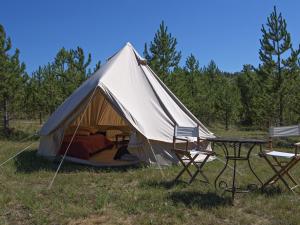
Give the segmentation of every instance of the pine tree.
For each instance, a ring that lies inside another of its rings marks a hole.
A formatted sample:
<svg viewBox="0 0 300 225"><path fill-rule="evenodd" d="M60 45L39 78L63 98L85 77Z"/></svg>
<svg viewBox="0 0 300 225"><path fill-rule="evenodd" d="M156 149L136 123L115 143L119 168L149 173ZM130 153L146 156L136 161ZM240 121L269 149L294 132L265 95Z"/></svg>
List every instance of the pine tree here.
<svg viewBox="0 0 300 225"><path fill-rule="evenodd" d="M199 62L192 53L187 59L186 62L186 66L185 64L184 70L186 71L187 75L188 87L187 87L190 91L191 97L190 95L191 99L196 93L196 77L199 76Z"/></svg>
<svg viewBox="0 0 300 225"><path fill-rule="evenodd" d="M64 48L61 48L56 55L53 63L49 63L45 66L39 67L39 69L32 74L30 81L27 86L27 101L36 116L38 114L41 123L44 116L53 113L56 108L78 87L92 74L87 69L91 61L91 56L89 53L86 57L82 48L78 47L77 48L68 50ZM100 60L96 65L96 69L100 67Z"/></svg>
<svg viewBox="0 0 300 225"><path fill-rule="evenodd" d="M44 66L42 70L43 76L43 94L46 99L45 112L48 114L52 114L55 110L65 99L66 98L65 93L66 93L63 88L63 82L64 80L59 77L56 72L57 69L55 64L48 63L48 65Z"/></svg>
<svg viewBox="0 0 300 225"><path fill-rule="evenodd" d="M291 37L287 30L287 24L281 13L277 13L276 6L267 20L266 28L263 24L261 30L263 34L262 38L260 41L261 47L259 51L259 57L262 63L259 67L259 73L261 76L261 80L264 84L265 92L263 97L266 102L266 114L270 123L275 119L275 123L278 118L279 125L283 125L284 119L285 99L287 91L287 76L288 68L295 64L295 60L298 58L299 50L295 50L292 48ZM291 53L289 57L285 57L287 53Z"/></svg>
<svg viewBox="0 0 300 225"><path fill-rule="evenodd" d="M93 70L93 74L94 73L100 69L101 67L101 61L98 61L95 66Z"/></svg>
<svg viewBox="0 0 300 225"><path fill-rule="evenodd" d="M256 113L259 109L260 108L256 108L256 103L255 103L258 97L259 91L260 93L259 88L257 74L254 70L254 67L251 65L244 65L242 70L237 77L237 87L239 88L241 104L242 105L241 110L241 115L240 122L244 125L251 126L252 124L253 126L256 121L260 123L261 119L257 118Z"/></svg>
<svg viewBox="0 0 300 225"><path fill-rule="evenodd" d="M189 72L190 73L197 73L199 70L199 62L192 53L191 55L187 57L185 66L185 70Z"/></svg>
<svg viewBox="0 0 300 225"><path fill-rule="evenodd" d="M227 77L221 76L219 76L217 82L216 80L218 88L216 88L215 103L216 113L218 118L221 122L225 123L225 129L228 130L229 128L229 124L237 119L240 109L240 98L239 91L236 85L235 84L234 80Z"/></svg>
<svg viewBox="0 0 300 225"><path fill-rule="evenodd" d="M204 73L208 79L209 84L212 85L213 85L220 74L221 72L218 67L214 61L215 60L211 60L208 64L207 67L204 67Z"/></svg>
<svg viewBox="0 0 300 225"><path fill-rule="evenodd" d="M78 46L76 50L70 49L72 50L67 50L64 48L60 49L55 58L52 68L57 78L60 82L61 88L63 95L63 99L67 98L82 82L86 80L88 76L87 69L91 62L91 56L89 53L87 59L86 58L83 49Z"/></svg>
<svg viewBox="0 0 300 225"><path fill-rule="evenodd" d="M6 33L4 28L0 23L0 99L2 108L3 116L3 125L4 131L7 135L9 132L9 122L12 118L10 116L11 112L15 111L21 104L20 100L22 95L21 94L23 86L26 80L25 68L25 64L20 62L19 57L20 52L17 48L12 56L9 52L12 48L11 39L6 37Z"/></svg>
<svg viewBox="0 0 300 225"><path fill-rule="evenodd" d="M95 67L93 69L89 68L87 73L87 77L90 77L91 76L101 68L101 61L99 60L95 65Z"/></svg>
<svg viewBox="0 0 300 225"><path fill-rule="evenodd" d="M209 126L212 122L215 122L217 118L216 106L217 94L216 90L221 87L217 86L219 85L218 80L220 76L221 72L214 61L212 60L211 60L208 65L202 69L203 72L201 90L201 95L199 95L199 99L197 102L201 103L200 105L201 117Z"/></svg>
<svg viewBox="0 0 300 225"><path fill-rule="evenodd" d="M288 118L290 123L299 123L300 119L300 103L299 105L300 99L300 63L299 52L300 50L297 52L293 50L291 55L287 62L289 66L288 75L289 75L285 82L285 86L287 86L288 87L286 91L286 107L285 114L287 118Z"/></svg>
<svg viewBox="0 0 300 225"><path fill-rule="evenodd" d="M39 117L40 124L42 124L43 116L45 112L46 106L47 108L48 97L45 92L44 81L44 72L45 68L39 67L38 70L33 72L30 80L27 86L27 88L26 92L27 96L26 100L28 105L30 105L30 114L34 114L33 115L37 112Z"/></svg>
<svg viewBox="0 0 300 225"><path fill-rule="evenodd" d="M171 33L168 32L168 29L163 20L159 28L156 33L153 42L151 40L149 48L150 52L149 53L147 44L145 42L144 52L144 56L150 65L153 69L160 77L165 83L167 77L178 65L180 61L181 57L181 52L176 51L177 42L176 38L172 37Z"/></svg>

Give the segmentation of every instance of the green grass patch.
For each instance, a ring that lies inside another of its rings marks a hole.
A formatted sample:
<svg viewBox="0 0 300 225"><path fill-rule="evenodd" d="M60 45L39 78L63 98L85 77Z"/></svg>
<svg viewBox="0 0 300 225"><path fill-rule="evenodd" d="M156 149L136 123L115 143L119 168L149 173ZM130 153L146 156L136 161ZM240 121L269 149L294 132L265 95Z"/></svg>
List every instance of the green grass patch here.
<svg viewBox="0 0 300 225"><path fill-rule="evenodd" d="M222 162L216 160L206 165L206 173L212 184L204 184L198 180L190 185L183 182L173 183L172 181L181 168L177 165L163 169L164 177L156 167L143 167L120 169L101 169L65 163L58 175L51 190L47 189L57 167L57 163L48 161L36 156L36 151L39 141L34 139L24 142L19 142L15 139L1 138L0 143L0 162L2 162L33 141L34 145L16 158L0 168L0 224L68 224L73 225L86 224L221 224L299 224L300 219L299 212L299 195L294 195L288 192L280 185L264 193L258 191L245 194L237 194L234 207L230 203L230 194L215 190L213 183L216 176L223 166ZM259 131L243 131L236 129L226 131L218 128L212 131L221 136L231 136L265 138L267 133ZM253 152L252 163L254 168L261 179L266 180L272 173L263 160L256 156L257 149ZM240 162L238 166L239 173L237 177L238 185L245 187L249 183L257 182L251 174L247 164ZM230 182L232 172L229 168L224 174L223 179ZM295 169L294 174L298 179L300 170ZM222 158L222 150L216 149ZM31 131L36 130L33 126Z"/></svg>

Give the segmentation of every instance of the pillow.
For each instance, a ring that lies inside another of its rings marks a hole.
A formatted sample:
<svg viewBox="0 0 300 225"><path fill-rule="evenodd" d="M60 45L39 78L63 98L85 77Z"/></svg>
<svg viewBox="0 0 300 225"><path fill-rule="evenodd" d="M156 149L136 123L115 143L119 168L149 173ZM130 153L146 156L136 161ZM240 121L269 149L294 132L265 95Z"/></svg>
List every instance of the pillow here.
<svg viewBox="0 0 300 225"><path fill-rule="evenodd" d="M80 126L79 129L85 131L90 132L90 134L94 134L97 133L98 129L92 126Z"/></svg>
<svg viewBox="0 0 300 225"><path fill-rule="evenodd" d="M89 130L91 134L96 134L98 131L99 130L95 127L88 127Z"/></svg>
<svg viewBox="0 0 300 225"><path fill-rule="evenodd" d="M90 132L85 130L80 130L82 129L78 128L77 132L75 127L73 128L74 127L70 128L70 127L66 129L65 132L65 136L73 136L73 135L76 130L76 135L81 136L89 136L90 134Z"/></svg>
<svg viewBox="0 0 300 225"><path fill-rule="evenodd" d="M90 132L88 131L78 129L76 133L76 135L81 136L89 136L90 134Z"/></svg>
<svg viewBox="0 0 300 225"><path fill-rule="evenodd" d="M97 133L98 129L97 129L93 127L83 126L79 126L78 129L76 128L78 127L73 125L69 127L68 127L65 132L65 135L73 135L76 130L76 129L77 129L76 136L77 135L84 136L88 136L88 135Z"/></svg>

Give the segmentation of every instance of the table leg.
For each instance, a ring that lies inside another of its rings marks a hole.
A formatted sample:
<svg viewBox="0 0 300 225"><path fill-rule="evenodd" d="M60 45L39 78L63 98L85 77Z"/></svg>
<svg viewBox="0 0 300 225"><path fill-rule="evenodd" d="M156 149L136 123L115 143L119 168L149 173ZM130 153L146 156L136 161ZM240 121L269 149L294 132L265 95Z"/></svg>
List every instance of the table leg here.
<svg viewBox="0 0 300 225"><path fill-rule="evenodd" d="M221 147L224 153L226 161L224 166L223 168L218 175L215 180L215 189L217 189L217 184L218 180L223 173L226 169L228 165L229 160L228 157L228 152L226 144L223 144ZM227 187L227 184L226 185Z"/></svg>
<svg viewBox="0 0 300 225"><path fill-rule="evenodd" d="M234 158L233 162L234 160L233 171L232 186L231 193L232 191L232 205L234 201L234 198L236 190L236 182L235 184L236 176L236 159L234 159L238 156L236 154L237 152L236 145L234 145ZM239 147L240 149L240 146Z"/></svg>
<svg viewBox="0 0 300 225"><path fill-rule="evenodd" d="M258 181L260 182L262 188L263 185L263 182L261 180L254 171L251 165L250 158L251 153L255 146L255 143L249 150L247 155L247 159L248 165L251 171ZM262 151L262 145L260 145L260 151Z"/></svg>
<svg viewBox="0 0 300 225"><path fill-rule="evenodd" d="M232 202L234 202L234 198L236 190L236 182L235 184L236 176L236 160L234 160L234 166L233 173L232 188Z"/></svg>
<svg viewBox="0 0 300 225"><path fill-rule="evenodd" d="M225 156L226 161L224 166L223 168L217 176L215 180L215 189L217 189L217 186L225 191L231 192L231 196L232 204L234 204L234 200L236 192L237 193L245 193L251 191L250 186L248 189L244 189L237 187L237 181L236 183L237 175L237 160L239 161L243 161L247 160L248 164L249 167L252 173L260 183L262 186L263 184L261 180L257 175L252 167L250 160L250 157L251 153L256 145L258 144L260 145L260 149L262 152L262 145L260 142L258 143L251 141L244 142L240 141L225 141L218 144L221 146ZM228 181L228 183L222 180L220 182L219 180L222 175L229 165L229 160L233 160L233 170L232 179L231 184L232 182L231 188ZM246 143L253 144L249 149L247 145L248 151L247 155L245 155L241 153L242 149L242 144ZM229 154L226 143L231 143L233 144L228 147L232 147L233 153L234 154ZM256 183L254 187L257 187Z"/></svg>

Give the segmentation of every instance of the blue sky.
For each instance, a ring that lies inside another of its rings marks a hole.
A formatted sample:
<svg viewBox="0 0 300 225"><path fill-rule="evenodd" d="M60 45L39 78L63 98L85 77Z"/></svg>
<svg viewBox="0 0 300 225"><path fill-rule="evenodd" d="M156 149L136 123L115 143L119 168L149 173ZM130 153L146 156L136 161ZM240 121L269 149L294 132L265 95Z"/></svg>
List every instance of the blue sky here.
<svg viewBox="0 0 300 225"><path fill-rule="evenodd" d="M294 47L300 43L300 1L292 0L279 1L269 0L217 0L198 1L156 0L151 1L125 0L96 1L90 0L51 0L46 1L30 0L0 0L0 23L5 26L8 36L12 37L13 47L19 48L21 52L21 59L26 63L29 74L40 65L44 65L53 60L54 56L61 47L71 48L82 47L86 53L91 53L93 66L97 60L103 61L129 41L142 54L145 42L151 41L162 20L167 24L169 31L178 39L178 50L182 51L182 57L181 64L184 64L186 57L192 53L197 57L201 66L205 65L212 59L216 62L220 69L229 72L241 71L243 64L252 64L257 66L259 62L258 53L261 34L261 25L265 23L275 4L287 21L288 29L291 34Z"/></svg>

